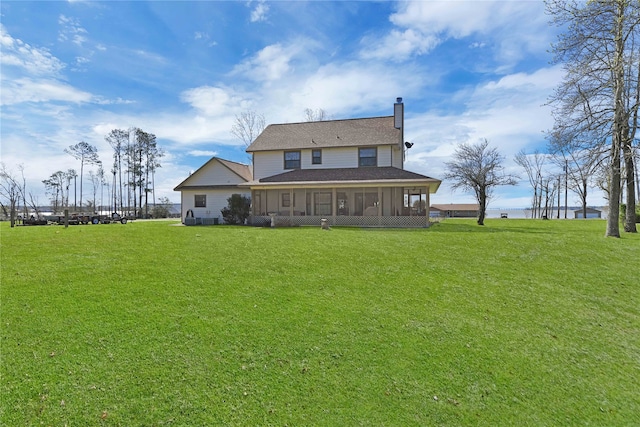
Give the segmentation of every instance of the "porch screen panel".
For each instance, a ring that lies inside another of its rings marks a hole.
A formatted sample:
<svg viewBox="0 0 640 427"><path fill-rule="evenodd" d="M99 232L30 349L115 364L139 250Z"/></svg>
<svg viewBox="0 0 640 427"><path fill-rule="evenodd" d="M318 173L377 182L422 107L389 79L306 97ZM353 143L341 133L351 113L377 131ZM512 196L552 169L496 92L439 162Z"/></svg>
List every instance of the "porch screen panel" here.
<svg viewBox="0 0 640 427"><path fill-rule="evenodd" d="M339 192L337 193L337 197L336 204L337 202L336 209L337 215L348 216L349 214L349 202L348 197L346 192Z"/></svg>
<svg viewBox="0 0 640 427"><path fill-rule="evenodd" d="M314 215L326 215L330 216L332 213L332 192L316 192L314 195Z"/></svg>
<svg viewBox="0 0 640 427"><path fill-rule="evenodd" d="M355 204L354 215L359 216L368 216L377 215L378 197L378 192L360 192L355 194Z"/></svg>

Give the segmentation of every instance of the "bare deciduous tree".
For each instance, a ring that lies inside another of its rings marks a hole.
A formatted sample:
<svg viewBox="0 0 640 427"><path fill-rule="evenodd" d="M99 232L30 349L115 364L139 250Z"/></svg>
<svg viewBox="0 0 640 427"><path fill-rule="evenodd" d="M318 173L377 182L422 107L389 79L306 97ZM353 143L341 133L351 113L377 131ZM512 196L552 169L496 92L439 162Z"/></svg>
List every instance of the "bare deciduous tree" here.
<svg viewBox="0 0 640 427"><path fill-rule="evenodd" d="M232 134L242 141L247 148L265 128L265 119L263 115L251 110L248 110L235 116L235 122L231 130Z"/></svg>
<svg viewBox="0 0 640 427"><path fill-rule="evenodd" d="M9 170L4 163L0 163L0 196L5 199L5 203L8 203L8 213L6 205L2 202L2 208L5 213L9 215L10 221L10 225L12 228L15 226L17 206L22 195L21 186L17 178L12 171Z"/></svg>
<svg viewBox="0 0 640 427"><path fill-rule="evenodd" d="M532 154L527 154L523 149L517 153L514 159L516 163L524 169L527 175L529 182L533 189L532 210L533 219L540 215L540 211L541 203L540 203L542 191L541 192L542 180L543 180L542 171L546 158L546 156L537 150Z"/></svg>
<svg viewBox="0 0 640 427"><path fill-rule="evenodd" d="M452 161L445 164L448 169L444 178L453 180L452 188L473 192L479 205L478 225L484 225L487 205L495 187L503 185L517 185L517 177L505 173L503 165L504 157L494 148L488 148L489 142L485 139L476 145L463 143L459 145L454 154Z"/></svg>
<svg viewBox="0 0 640 427"><path fill-rule="evenodd" d="M602 165L606 158L605 144L597 144L590 146L582 142L578 139L565 135L561 135L556 133L551 136L549 147L553 154L552 159L559 167L564 168L567 188L573 192L579 197L583 212L583 217L587 218L587 197L589 188L596 183L595 180L598 170L602 169Z"/></svg>
<svg viewBox="0 0 640 427"><path fill-rule="evenodd" d="M582 135L581 140L589 145L583 148L591 149L600 144L607 143L609 147L607 151L609 166L609 209L606 236L619 237L619 205L622 175L621 162L625 163L625 172L627 203L630 208L635 207L634 162L632 146L637 128L640 99L640 56L637 51L640 40L640 8L637 0L620 0L583 2L574 0L546 0L547 11L552 17L553 22L564 29L553 47L556 62L564 64L565 78L549 101L555 106L554 115L554 132L577 136ZM624 227L625 231L636 232L635 220L628 209ZM587 135L596 136L591 139L583 137Z"/></svg>
<svg viewBox="0 0 640 427"><path fill-rule="evenodd" d="M248 148L249 146L265 128L265 117L261 114L257 113L251 109L235 116L235 121L231 129L231 133L243 142L245 148Z"/></svg>
<svg viewBox="0 0 640 427"><path fill-rule="evenodd" d="M305 119L307 122L320 121L328 120L329 119L329 115L328 114L324 109L320 108L313 110L307 107L304 111L305 115Z"/></svg>

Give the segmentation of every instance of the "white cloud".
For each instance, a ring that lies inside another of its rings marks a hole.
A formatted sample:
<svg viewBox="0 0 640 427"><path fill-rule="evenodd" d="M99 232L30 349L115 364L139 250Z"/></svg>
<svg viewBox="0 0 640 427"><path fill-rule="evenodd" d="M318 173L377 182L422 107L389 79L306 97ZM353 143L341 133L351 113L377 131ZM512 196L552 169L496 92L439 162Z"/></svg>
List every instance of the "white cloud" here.
<svg viewBox="0 0 640 427"><path fill-rule="evenodd" d="M361 41L364 45L361 55L366 58L404 60L414 55L421 55L429 53L439 44L450 38L459 39L474 35L489 39L496 47L496 56L503 61L512 63L531 51L544 52L550 43L547 27L547 18L544 13L544 4L540 2L516 1L477 1L466 0L462 1L420 1L400 2L398 11L390 16L390 22L396 26L384 36L368 36ZM488 40L471 42L471 47L487 46Z"/></svg>
<svg viewBox="0 0 640 427"><path fill-rule="evenodd" d="M241 145L240 141L234 139L230 131L233 124L234 116L232 115L217 117L207 117L199 115L184 114L179 116L167 114L166 115L149 117L139 117L137 120L141 128L153 129L155 134L159 137L171 141L176 145L192 146L204 144Z"/></svg>
<svg viewBox="0 0 640 427"><path fill-rule="evenodd" d="M3 90L2 105L9 105L24 102L39 102L60 101L78 103L91 101L92 97L91 94L77 89L65 83L51 79L42 79L36 80L28 78L23 78L14 80L2 82Z"/></svg>
<svg viewBox="0 0 640 427"><path fill-rule="evenodd" d="M207 117L226 116L231 115L249 105L242 95L229 88L208 86L202 86L183 91L180 97L182 101L189 104L203 115Z"/></svg>
<svg viewBox="0 0 640 427"><path fill-rule="evenodd" d="M213 157L218 155L218 151L204 150L192 150L188 152L188 155L192 156L201 157Z"/></svg>
<svg viewBox="0 0 640 427"><path fill-rule="evenodd" d="M251 12L250 19L251 22L259 22L267 20L267 14L269 10L269 6L265 2L264 0L259 0L254 8ZM252 5L249 1L248 6Z"/></svg>
<svg viewBox="0 0 640 427"><path fill-rule="evenodd" d="M205 32L198 31L194 33L194 40L200 40L206 42L207 47L212 47L217 45L218 44L216 41L212 40L211 39L209 34Z"/></svg>
<svg viewBox="0 0 640 427"><path fill-rule="evenodd" d="M80 24L78 20L74 18L67 17L64 15L60 15L58 21L61 27L58 37L59 40L64 42L65 41L71 40L71 42L81 47L87 40L86 36L87 32Z"/></svg>
<svg viewBox="0 0 640 427"><path fill-rule="evenodd" d="M500 25L502 19L512 8L508 2L482 1L458 1L454 2L436 1L414 1L400 3L400 11L390 16L390 21L398 26L412 28L423 28L428 33L443 33L447 36L458 38L464 37L476 32L483 32L492 26Z"/></svg>
<svg viewBox="0 0 640 427"><path fill-rule="evenodd" d="M373 63L355 62L329 64L320 68L314 73L306 77L295 87L291 91L289 104L297 105L301 115L304 108L322 108L334 117L357 115L359 111L383 110L387 109L392 115L392 105L396 97L412 93L416 93L424 86L425 78L417 73L410 67L400 69Z"/></svg>
<svg viewBox="0 0 640 427"><path fill-rule="evenodd" d="M470 92L463 112L459 114L443 115L432 113L419 114L406 119L407 140L414 142L414 146L407 151L406 168L421 173L441 179L445 172L445 162L449 161L458 144L463 143L475 143L485 138L505 156L505 165L517 174L519 171L513 161L513 156L522 149L528 150L546 144L543 133L553 125L549 107L544 106L547 97L561 78L563 72L557 67L539 69L531 73L517 73L480 85ZM444 184L441 190L445 199L453 197ZM456 198L463 197L460 193Z"/></svg>
<svg viewBox="0 0 640 427"><path fill-rule="evenodd" d="M92 102L99 105L124 105L133 104L137 102L132 100L123 99L120 97L113 99L105 99L101 97L97 96L93 98Z"/></svg>
<svg viewBox="0 0 640 427"><path fill-rule="evenodd" d="M439 44L440 40L436 35L430 34L423 34L420 30L410 28L403 31L393 29L380 43L376 43L374 37L368 37L362 40L362 44L366 46L361 53L361 57L365 59L382 59L405 60L415 54L421 55L429 52Z"/></svg>
<svg viewBox="0 0 640 427"><path fill-rule="evenodd" d="M3 66L14 66L19 67L32 75L54 75L60 72L66 66L62 62L53 56L47 49L34 47L18 39L13 38L6 30L4 26L0 23L0 45L2 48L2 55L0 55L0 59ZM3 70L3 75L6 71L7 70Z"/></svg>
<svg viewBox="0 0 640 427"><path fill-rule="evenodd" d="M269 82L281 79L286 74L291 70L290 63L297 54L301 52L302 44L291 44L284 46L280 43L272 45L266 46L255 55L234 68L231 74L242 74L253 80L261 82Z"/></svg>

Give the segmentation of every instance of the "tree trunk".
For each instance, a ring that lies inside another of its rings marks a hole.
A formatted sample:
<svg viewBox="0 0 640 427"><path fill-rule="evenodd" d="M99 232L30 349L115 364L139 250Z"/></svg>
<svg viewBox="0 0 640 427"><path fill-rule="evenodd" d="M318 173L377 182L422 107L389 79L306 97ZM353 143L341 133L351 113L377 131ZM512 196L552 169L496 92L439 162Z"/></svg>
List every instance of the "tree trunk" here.
<svg viewBox="0 0 640 427"><path fill-rule="evenodd" d="M587 219L587 189L588 191L587 184L587 180L583 179L582 183L583 187L582 199L583 207L583 219Z"/></svg>
<svg viewBox="0 0 640 427"><path fill-rule="evenodd" d="M609 206L609 211L607 222L606 236L611 237L620 237L619 224L619 199L621 194L620 178L621 180L620 161L620 155L621 149L624 139L624 129L627 124L625 116L624 89L625 84L624 75L624 44L623 35L624 13L624 6L622 2L616 3L616 21L614 31L615 49L614 60L612 69L614 92L614 115L612 141L611 156L611 167L610 172L611 176Z"/></svg>
<svg viewBox="0 0 640 427"><path fill-rule="evenodd" d="M82 210L82 202L83 184L83 173L84 159L82 159L81 162L80 184L80 210Z"/></svg>
<svg viewBox="0 0 640 427"><path fill-rule="evenodd" d="M12 199L10 202L10 227L13 228L15 227L16 217L16 204Z"/></svg>
<svg viewBox="0 0 640 427"><path fill-rule="evenodd" d="M618 138L615 132L612 139L611 160L610 179L609 210L607 220L606 237L620 237L619 226L619 222L620 204L619 200L621 192L620 177L621 177L620 166L620 149L617 141Z"/></svg>
<svg viewBox="0 0 640 427"><path fill-rule="evenodd" d="M479 201L479 216L477 221L478 225L484 226L484 221L486 214L486 196L485 194L481 194L478 201Z"/></svg>
<svg viewBox="0 0 640 427"><path fill-rule="evenodd" d="M627 208L624 223L624 232L637 233L635 211L636 211L635 188L633 150L632 152L631 142L627 140L624 145L623 150L623 156L625 164L626 178Z"/></svg>

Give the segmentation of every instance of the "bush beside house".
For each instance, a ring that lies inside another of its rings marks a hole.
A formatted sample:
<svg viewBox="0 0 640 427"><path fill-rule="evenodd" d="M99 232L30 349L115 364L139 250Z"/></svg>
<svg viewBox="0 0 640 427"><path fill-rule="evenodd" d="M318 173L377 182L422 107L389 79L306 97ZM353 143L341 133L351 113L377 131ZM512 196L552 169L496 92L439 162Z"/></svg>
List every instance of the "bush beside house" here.
<svg viewBox="0 0 640 427"><path fill-rule="evenodd" d="M232 194L231 198L227 198L228 206L220 210L226 224L235 225L243 225L250 214L251 198L238 194Z"/></svg>

